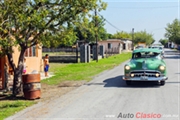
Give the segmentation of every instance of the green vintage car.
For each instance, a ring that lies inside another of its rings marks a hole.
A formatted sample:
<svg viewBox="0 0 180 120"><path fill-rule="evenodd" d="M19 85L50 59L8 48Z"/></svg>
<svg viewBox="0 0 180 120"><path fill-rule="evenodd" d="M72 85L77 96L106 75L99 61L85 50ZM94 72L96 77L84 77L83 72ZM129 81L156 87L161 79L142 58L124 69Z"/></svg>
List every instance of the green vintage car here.
<svg viewBox="0 0 180 120"><path fill-rule="evenodd" d="M133 82L131 81L156 81L162 85L164 85L166 80L168 79L166 71L166 65L164 61L160 50L158 49L142 48L144 49L138 49L134 50L132 54L132 58L124 67L124 75L123 80L125 80L127 85L129 85Z"/></svg>

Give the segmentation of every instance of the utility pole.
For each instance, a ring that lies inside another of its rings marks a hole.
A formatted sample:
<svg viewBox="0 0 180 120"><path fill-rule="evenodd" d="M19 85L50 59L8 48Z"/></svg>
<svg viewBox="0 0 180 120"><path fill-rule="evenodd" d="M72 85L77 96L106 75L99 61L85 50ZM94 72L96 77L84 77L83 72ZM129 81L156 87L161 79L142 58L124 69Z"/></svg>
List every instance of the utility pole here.
<svg viewBox="0 0 180 120"><path fill-rule="evenodd" d="M134 28L132 28L132 50L134 50Z"/></svg>
<svg viewBox="0 0 180 120"><path fill-rule="evenodd" d="M98 62L98 34L97 36L98 29L97 16L97 9L95 7L95 27L96 31L95 31L96 45L96 62Z"/></svg>

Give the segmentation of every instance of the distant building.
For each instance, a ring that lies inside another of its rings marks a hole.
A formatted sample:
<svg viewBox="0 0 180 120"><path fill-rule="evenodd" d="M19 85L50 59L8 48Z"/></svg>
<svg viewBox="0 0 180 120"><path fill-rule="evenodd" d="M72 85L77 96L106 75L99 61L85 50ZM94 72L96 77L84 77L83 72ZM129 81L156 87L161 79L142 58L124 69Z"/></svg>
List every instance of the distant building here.
<svg viewBox="0 0 180 120"><path fill-rule="evenodd" d="M111 50L110 49L115 51L119 53L120 53L123 48L123 46L124 42L119 39L107 39L109 40L98 41L98 45L100 45L98 46L103 45L105 49L105 51Z"/></svg>
<svg viewBox="0 0 180 120"><path fill-rule="evenodd" d="M120 41L124 42L123 46L123 50L127 50L131 51L133 49L132 42L131 40L127 39L123 39Z"/></svg>

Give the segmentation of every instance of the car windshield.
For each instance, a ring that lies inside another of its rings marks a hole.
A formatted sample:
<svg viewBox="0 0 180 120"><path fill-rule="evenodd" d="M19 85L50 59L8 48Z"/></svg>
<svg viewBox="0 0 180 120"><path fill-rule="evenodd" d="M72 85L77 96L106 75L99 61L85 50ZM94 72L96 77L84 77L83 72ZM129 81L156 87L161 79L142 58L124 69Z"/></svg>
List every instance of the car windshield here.
<svg viewBox="0 0 180 120"><path fill-rule="evenodd" d="M154 46L153 47L149 47L149 48L158 49L162 50L162 47L158 47Z"/></svg>
<svg viewBox="0 0 180 120"><path fill-rule="evenodd" d="M134 53L132 57L133 59L146 58L159 58L159 54L161 53L151 52L136 52L138 53Z"/></svg>
<svg viewBox="0 0 180 120"><path fill-rule="evenodd" d="M162 50L162 47L159 47L160 50Z"/></svg>
<svg viewBox="0 0 180 120"><path fill-rule="evenodd" d="M145 48L142 46L137 46L136 49Z"/></svg>

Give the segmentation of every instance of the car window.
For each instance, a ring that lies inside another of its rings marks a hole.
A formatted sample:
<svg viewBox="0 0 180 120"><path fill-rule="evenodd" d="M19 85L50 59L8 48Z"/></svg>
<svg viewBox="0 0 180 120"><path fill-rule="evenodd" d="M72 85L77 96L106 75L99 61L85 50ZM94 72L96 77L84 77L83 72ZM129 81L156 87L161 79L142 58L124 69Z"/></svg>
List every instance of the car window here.
<svg viewBox="0 0 180 120"><path fill-rule="evenodd" d="M145 48L143 46L137 46L136 49L138 49Z"/></svg>
<svg viewBox="0 0 180 120"><path fill-rule="evenodd" d="M137 52L139 53L134 53L132 58L134 59L145 58L159 58L160 53L152 52Z"/></svg>
<svg viewBox="0 0 180 120"><path fill-rule="evenodd" d="M150 47L148 48L158 49L162 50L164 48L160 47L152 46L154 47Z"/></svg>

